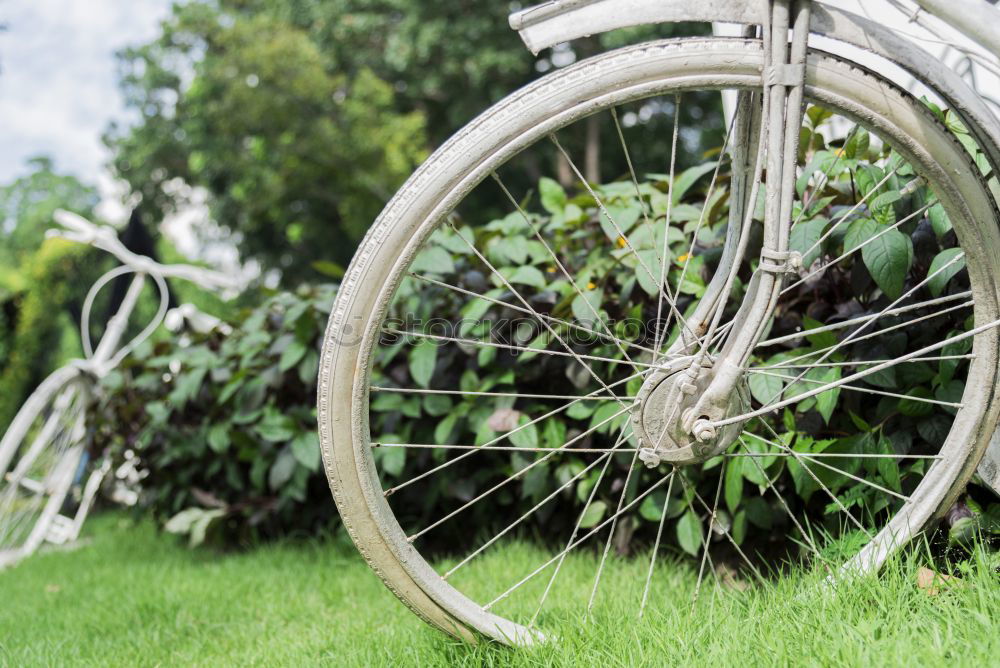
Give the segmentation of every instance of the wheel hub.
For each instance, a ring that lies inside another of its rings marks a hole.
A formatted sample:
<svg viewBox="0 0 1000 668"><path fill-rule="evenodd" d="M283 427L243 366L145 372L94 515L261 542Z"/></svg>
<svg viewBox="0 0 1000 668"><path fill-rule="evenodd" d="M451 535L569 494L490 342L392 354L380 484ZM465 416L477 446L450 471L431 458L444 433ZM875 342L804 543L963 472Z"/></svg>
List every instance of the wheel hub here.
<svg viewBox="0 0 1000 668"><path fill-rule="evenodd" d="M743 423L739 422L716 428L708 421L690 413L712 379L712 360L708 359L699 366L694 357L680 357L668 362L650 374L638 392L636 409L632 414L631 422L639 443L639 457L648 467L653 468L666 461L678 466L700 463L722 452L733 443L741 432ZM731 395L726 412L726 418L748 412L750 404L749 393L745 380L741 380Z"/></svg>

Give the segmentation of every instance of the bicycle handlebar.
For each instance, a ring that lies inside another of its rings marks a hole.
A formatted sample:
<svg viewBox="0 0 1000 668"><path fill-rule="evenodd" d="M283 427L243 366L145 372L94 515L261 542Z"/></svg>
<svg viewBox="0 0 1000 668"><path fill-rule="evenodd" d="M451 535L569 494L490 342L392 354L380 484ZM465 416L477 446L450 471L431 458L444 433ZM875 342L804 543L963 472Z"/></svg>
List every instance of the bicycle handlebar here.
<svg viewBox="0 0 1000 668"><path fill-rule="evenodd" d="M177 278L192 282L208 289L235 289L240 286L235 279L223 273L190 265L174 264L161 264L146 256L136 254L126 248L121 242L111 227L95 224L76 214L60 209L54 212L55 221L64 229L54 228L47 232L47 237L57 237L80 243L91 245L112 254L124 265L128 266L141 273L158 275L165 278Z"/></svg>

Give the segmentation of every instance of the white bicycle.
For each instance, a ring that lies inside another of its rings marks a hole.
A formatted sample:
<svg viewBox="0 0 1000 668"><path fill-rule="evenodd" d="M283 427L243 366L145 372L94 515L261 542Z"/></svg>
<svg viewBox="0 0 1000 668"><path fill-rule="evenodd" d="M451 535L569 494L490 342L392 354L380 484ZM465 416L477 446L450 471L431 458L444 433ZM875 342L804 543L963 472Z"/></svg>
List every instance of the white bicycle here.
<svg viewBox="0 0 1000 668"><path fill-rule="evenodd" d="M673 39L625 47L559 69L494 105L448 141L404 185L373 225L342 281L324 344L319 383L319 424L325 468L343 521L372 569L405 604L432 625L461 638L528 644L544 637L548 610L588 612L609 595L601 586L611 548L648 525L649 564L633 586L611 591L616 603L631 595L637 615L658 598L651 591L666 520L677 521L677 545L700 560L695 592L713 572L711 546L718 542L751 580L775 536L793 537L779 568L817 567L832 575L871 572L949 508L981 462L996 428L1000 310L1000 214L997 207L1000 124L979 94L904 34L820 0L556 0L515 13L510 20L533 52L625 26L671 22L720 22L744 25L741 36ZM891 1L916 22L937 19L986 48L972 54L981 66L999 73L1000 11L983 0ZM484 578L466 578L469 564L488 560L496 545L525 531L545 534L533 566L495 563ZM534 326L530 338L502 340L462 323L451 329L412 324L458 310L474 319L519 317ZM678 171L679 152L709 129L721 136L722 153L704 169ZM925 104L889 79L898 70L919 79L940 105ZM734 114L705 117L703 101L722 91L736 101ZM487 189L506 200L508 207L489 223L477 195ZM820 47L846 44L883 63L874 69ZM616 325L629 312L656 326L636 334ZM550 508L575 497L583 506L568 517ZM593 560L565 561L596 543ZM984 478L995 483L997 469L983 466Z"/></svg>
<svg viewBox="0 0 1000 668"><path fill-rule="evenodd" d="M86 414L88 403L95 395L98 380L117 367L128 354L155 332L167 315L169 300L166 278L184 279L209 289L235 288L234 280L223 274L193 266L160 264L147 257L134 254L120 242L112 228L93 224L79 216L62 210L54 216L63 229L51 230L50 235L93 246L111 254L122 264L103 275L88 292L83 305L81 334L85 356L53 372L30 396L15 417L0 442L0 568L10 566L31 555L44 543L63 545L76 540L102 482L112 465L109 458L101 458L95 464L88 449ZM95 348L90 335L90 313L98 293L114 279L130 274L134 276L118 310L108 322ZM152 321L128 343L122 341L147 279L151 279L159 293L159 307ZM69 493L86 477L78 499L70 504ZM63 514L64 508L76 506L71 515Z"/></svg>

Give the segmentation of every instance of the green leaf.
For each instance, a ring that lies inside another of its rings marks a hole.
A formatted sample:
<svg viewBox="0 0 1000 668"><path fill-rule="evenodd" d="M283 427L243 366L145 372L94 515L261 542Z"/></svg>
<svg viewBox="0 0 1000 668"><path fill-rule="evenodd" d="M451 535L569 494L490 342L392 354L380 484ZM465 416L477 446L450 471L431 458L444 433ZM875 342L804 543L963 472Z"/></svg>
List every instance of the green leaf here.
<svg viewBox="0 0 1000 668"><path fill-rule="evenodd" d="M900 399L898 403L898 410L902 414L909 417L920 417L930 415L934 410L934 405L923 401L919 401L908 399ZM906 392L906 395L920 399L928 399L933 398L931 391L924 387L918 387Z"/></svg>
<svg viewBox="0 0 1000 668"><path fill-rule="evenodd" d="M532 286L543 290L546 286L545 277L539 269L530 265L522 265L507 277L508 282Z"/></svg>
<svg viewBox="0 0 1000 668"><path fill-rule="evenodd" d="M964 257L957 258L964 253L961 248L956 247L943 250L935 256L928 270L928 276L932 276L926 285L934 297L940 296L950 280L962 270L966 265Z"/></svg>
<svg viewBox="0 0 1000 668"><path fill-rule="evenodd" d="M415 258L410 268L412 272L444 274L451 273L455 270L451 255L445 249L435 246L431 246L420 251Z"/></svg>
<svg viewBox="0 0 1000 668"><path fill-rule="evenodd" d="M641 288L648 294L652 296L659 296L659 275L662 269L658 258L659 252L653 249L640 250L632 257L637 257L635 265L635 276L639 283Z"/></svg>
<svg viewBox="0 0 1000 668"><path fill-rule="evenodd" d="M750 373L748 382L752 397L764 406L774 401L780 394L784 386L784 382L782 378L768 374L778 373L788 375L785 370L776 370L768 370L767 374L761 373Z"/></svg>
<svg viewBox="0 0 1000 668"><path fill-rule="evenodd" d="M421 339L411 350L409 354L409 367L411 378L419 385L424 388L428 388L433 375L437 360L437 344L429 339Z"/></svg>
<svg viewBox="0 0 1000 668"><path fill-rule="evenodd" d="M615 421L612 417L621 411L621 409L617 402L608 401L602 403L592 416L589 427L591 429L597 429L598 432L607 433L611 428Z"/></svg>
<svg viewBox="0 0 1000 668"><path fill-rule="evenodd" d="M886 483L887 487L897 492L902 492L898 460L889 458L877 458L877 468L882 480ZM882 454L895 454L891 441L883 435L879 440L879 452Z"/></svg>
<svg viewBox="0 0 1000 668"><path fill-rule="evenodd" d="M697 556L702 542L702 534L701 521L693 509L689 509L677 522L676 529L678 542L680 546L684 551L693 556Z"/></svg>
<svg viewBox="0 0 1000 668"><path fill-rule="evenodd" d="M310 471L316 472L320 469L321 458L320 447L316 431L310 430L300 433L291 443L292 452L296 460L304 467Z"/></svg>
<svg viewBox="0 0 1000 668"><path fill-rule="evenodd" d="M825 425L829 423L837 404L841 390L840 388L834 388L821 393L815 397L816 403L816 409L823 418ZM838 366L833 368L821 369L809 373L806 377L811 379L820 381L825 384L835 382L841 378L841 370ZM813 388L822 386L816 383Z"/></svg>
<svg viewBox="0 0 1000 668"><path fill-rule="evenodd" d="M622 234L627 235L641 216L642 210L638 204L630 205L608 205L601 211L599 219L602 228L609 240L617 243Z"/></svg>
<svg viewBox="0 0 1000 668"><path fill-rule="evenodd" d="M342 278L345 272L344 268L341 265L331 261L318 260L311 263L311 267L316 271L331 278L336 279Z"/></svg>
<svg viewBox="0 0 1000 668"><path fill-rule="evenodd" d="M271 467L268 476L268 483L270 488L276 491L283 487L291 478L294 472L296 465L296 460L290 448L286 447L279 454L274 463Z"/></svg>
<svg viewBox="0 0 1000 668"><path fill-rule="evenodd" d="M664 492L656 492L644 498L639 508L639 515L650 522L658 522L661 518L663 513L666 497Z"/></svg>
<svg viewBox="0 0 1000 668"><path fill-rule="evenodd" d="M425 413L433 417L438 417L446 414L452 409L453 403L452 399L448 395L436 394L428 394L423 399L423 408Z"/></svg>
<svg viewBox="0 0 1000 668"><path fill-rule="evenodd" d="M595 323L600 316L600 309L603 299L603 290L595 289L593 290L585 290L574 298L571 306L574 317L582 323Z"/></svg>
<svg viewBox="0 0 1000 668"><path fill-rule="evenodd" d="M729 462L726 469L724 483L724 496L727 507L731 513L735 513L741 502L744 489L743 478L744 457L733 457ZM753 466L752 462L748 465Z"/></svg>
<svg viewBox="0 0 1000 668"><path fill-rule="evenodd" d="M170 395L170 400L176 405L180 406L194 399L198 395L208 370L204 368L197 368L180 374L177 379L175 388Z"/></svg>
<svg viewBox="0 0 1000 668"><path fill-rule="evenodd" d="M542 206L548 212L553 215L561 213L567 205L567 197L563 188L553 179L546 177L542 177L539 182L539 188Z"/></svg>
<svg viewBox="0 0 1000 668"><path fill-rule="evenodd" d="M894 229L890 229L868 243L862 250L862 256L865 264L879 288L891 299L897 299L902 295L906 277L913 260L913 247L909 237Z"/></svg>
<svg viewBox="0 0 1000 668"><path fill-rule="evenodd" d="M580 528L588 529L592 528L598 524L602 519L607 509L606 503L598 500L590 504L585 511L582 516L580 524Z"/></svg>
<svg viewBox="0 0 1000 668"><path fill-rule="evenodd" d="M927 215L935 234L940 241L952 228L950 220L942 205L939 203L933 206L928 210Z"/></svg>
<svg viewBox="0 0 1000 668"><path fill-rule="evenodd" d="M859 126L853 131L849 140L844 147L844 153L847 158L862 158L866 155L870 145L870 136L867 130Z"/></svg>
<svg viewBox="0 0 1000 668"><path fill-rule="evenodd" d="M393 477L399 477L404 470L406 458L406 448L402 447L386 447L378 449L381 454L380 462L381 470Z"/></svg>
<svg viewBox="0 0 1000 668"><path fill-rule="evenodd" d="M309 349L307 345L296 339L284 351L281 356L279 364L279 368L283 373L293 367L301 361Z"/></svg>
<svg viewBox="0 0 1000 668"><path fill-rule="evenodd" d="M544 447L549 448L560 448L566 441L567 428L565 424L562 420L552 417L544 421L544 426L542 432Z"/></svg>
<svg viewBox="0 0 1000 668"><path fill-rule="evenodd" d="M861 218L854 221L849 225L844 237L843 253L848 253L854 250L876 234L880 229L877 223L873 220L869 218Z"/></svg>
<svg viewBox="0 0 1000 668"><path fill-rule="evenodd" d="M746 510L741 510L734 515L731 533L733 540L738 544L742 544L742 543L746 536L747 526Z"/></svg>
<svg viewBox="0 0 1000 668"><path fill-rule="evenodd" d="M789 241L789 249L803 254L803 266L808 267L818 258L822 250L820 246L813 247L820 239L829 221L823 217L817 217L812 219L800 221L791 231Z"/></svg>
<svg viewBox="0 0 1000 668"><path fill-rule="evenodd" d="M510 434L508 438L512 444L518 447L529 448L535 448L539 447L539 437L537 428L537 424L528 424L530 420L527 415L522 415L519 419L518 430Z"/></svg>
<svg viewBox="0 0 1000 668"><path fill-rule="evenodd" d="M528 247L528 241L524 236L518 235L512 235L497 239L493 247L493 251L501 255L500 262L516 265L522 265L527 261L529 252Z"/></svg>
<svg viewBox="0 0 1000 668"><path fill-rule="evenodd" d="M210 429L207 436L207 441L210 448L217 453L222 453L226 451L230 445L230 441L227 424L215 424Z"/></svg>
<svg viewBox="0 0 1000 668"><path fill-rule="evenodd" d="M703 176L713 171L718 163L711 161L687 169L677 175L670 191L671 199L675 205L679 203L691 187Z"/></svg>
<svg viewBox="0 0 1000 668"><path fill-rule="evenodd" d="M872 210L881 209L890 206L903 198L899 191L892 190L877 195L871 202L870 206Z"/></svg>
<svg viewBox="0 0 1000 668"><path fill-rule="evenodd" d="M270 442L276 443L285 442L293 438L297 432L297 428L295 422L292 418L277 411L277 409L270 407L265 413L263 419L256 425L254 429L258 435Z"/></svg>
<svg viewBox="0 0 1000 668"><path fill-rule="evenodd" d="M443 418L437 425L434 432L435 443L440 444L451 444L451 436L454 430L458 417L455 413L451 413Z"/></svg>

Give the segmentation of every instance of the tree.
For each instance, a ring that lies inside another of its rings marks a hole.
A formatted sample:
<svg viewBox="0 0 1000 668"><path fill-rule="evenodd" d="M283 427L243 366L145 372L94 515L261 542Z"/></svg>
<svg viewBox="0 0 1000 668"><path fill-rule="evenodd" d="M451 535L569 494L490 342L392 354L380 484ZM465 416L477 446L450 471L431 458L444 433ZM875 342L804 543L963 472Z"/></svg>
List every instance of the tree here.
<svg viewBox="0 0 1000 668"><path fill-rule="evenodd" d="M648 27L599 36L560 50L560 55L536 60L505 25L512 5L471 0L437 3L408 0L220 0L177 5L154 42L120 53L121 79L128 104L142 115L140 123L130 128L112 128L106 139L115 152L114 169L141 195L149 211L163 214L185 204L183 183L207 190L214 220L235 233L244 256L281 270L288 281L317 276L309 267L318 261L348 262L357 241L391 195L427 152L490 104L550 68L589 53L625 42L677 33L677 26ZM551 148L529 158L520 187L529 188L542 174L553 174L558 160ZM477 199L475 205L499 213L506 204L502 197L491 195ZM599 137L591 131L589 138L568 138L567 146L592 148ZM614 131L609 125L601 130L610 142ZM606 174L625 168L613 162Z"/></svg>
<svg viewBox="0 0 1000 668"><path fill-rule="evenodd" d="M84 215L89 215L100 199L95 188L82 182L73 176L56 173L50 157L40 156L28 160L27 165L31 172L5 185L0 185L0 269L0 288L12 291L23 287L23 275L17 270L28 255L36 252L42 243L46 230L52 226L53 212L59 207Z"/></svg>
<svg viewBox="0 0 1000 668"><path fill-rule="evenodd" d="M130 130L113 129L107 138L116 151L114 169L132 185L150 209L165 213L183 204L176 181L208 190L214 219L240 236L245 254L294 277L303 277L314 260L346 261L368 222L424 155L424 122L421 114L396 111L393 87L365 68L348 74L305 31L271 11L248 11L250 3L225 0L216 6L199 3L176 6L157 41L122 54L123 82L129 104L142 112L142 123Z"/></svg>

